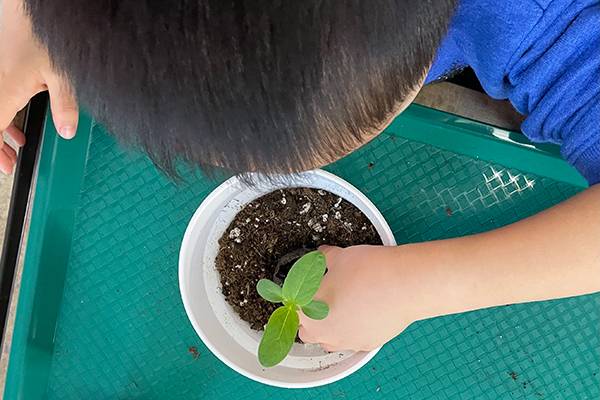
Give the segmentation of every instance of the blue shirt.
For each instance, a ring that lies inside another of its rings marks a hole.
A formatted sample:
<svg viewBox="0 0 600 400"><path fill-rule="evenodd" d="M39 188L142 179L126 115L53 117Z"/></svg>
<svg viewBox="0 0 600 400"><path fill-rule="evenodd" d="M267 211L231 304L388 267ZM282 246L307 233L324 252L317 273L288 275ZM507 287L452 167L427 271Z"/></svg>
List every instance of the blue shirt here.
<svg viewBox="0 0 600 400"><path fill-rule="evenodd" d="M458 67L467 65L473 68L486 92L495 99L509 99L516 109L527 117L522 126L523 133L534 142L550 142L560 145L563 157L576 168L591 184L600 183L600 0L461 0L446 37L442 43L426 82L430 82Z"/></svg>

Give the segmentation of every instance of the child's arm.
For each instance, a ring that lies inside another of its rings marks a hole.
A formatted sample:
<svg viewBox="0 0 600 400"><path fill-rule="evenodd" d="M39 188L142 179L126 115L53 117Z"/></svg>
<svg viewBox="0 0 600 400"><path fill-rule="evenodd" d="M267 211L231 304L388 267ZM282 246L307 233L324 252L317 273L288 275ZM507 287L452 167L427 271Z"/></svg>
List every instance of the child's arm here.
<svg viewBox="0 0 600 400"><path fill-rule="evenodd" d="M327 301L331 309L330 315L322 322L302 318L301 339L310 342L322 343L330 350L352 349L357 350L373 349L391 339L416 320L507 304L551 299L592 293L600 290L600 184L553 208L528 219L491 232L461 238L387 248L383 247L359 246L346 249L326 248L329 269L317 298Z"/></svg>

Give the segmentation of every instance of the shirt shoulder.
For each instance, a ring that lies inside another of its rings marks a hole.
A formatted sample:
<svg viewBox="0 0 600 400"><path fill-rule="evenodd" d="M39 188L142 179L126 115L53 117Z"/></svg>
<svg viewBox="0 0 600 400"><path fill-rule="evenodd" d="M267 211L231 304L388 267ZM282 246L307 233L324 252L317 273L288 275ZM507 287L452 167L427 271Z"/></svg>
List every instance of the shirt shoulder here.
<svg viewBox="0 0 600 400"><path fill-rule="evenodd" d="M447 34L438 50L426 82L434 81L456 67L469 65L478 72L478 76L487 92L494 97L502 97L493 83L501 74L503 69L528 35L544 16L547 5L551 0L509 0L503 1L481 0L461 0L452 20Z"/></svg>

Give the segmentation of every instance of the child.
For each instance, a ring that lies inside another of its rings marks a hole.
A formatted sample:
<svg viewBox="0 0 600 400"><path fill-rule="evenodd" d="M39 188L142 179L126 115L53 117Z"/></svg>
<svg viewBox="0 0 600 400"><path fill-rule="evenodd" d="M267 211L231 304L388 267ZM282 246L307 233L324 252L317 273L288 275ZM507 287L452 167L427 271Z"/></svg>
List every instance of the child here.
<svg viewBox="0 0 600 400"><path fill-rule="evenodd" d="M121 0L75 1L3 0L0 21L0 127L21 144L25 138L9 122L34 93L48 88L55 125L64 139L75 136L78 109L74 98L121 139L143 146L166 169L177 156L197 164L222 166L234 171L291 172L314 168L337 159L373 138L410 103L421 86L470 64L491 96L510 99L517 109L527 116L522 129L532 140L560 143L563 155L593 184L600 182L600 0L508 0L500 3L487 0L410 0L354 1L184 0L170 2ZM303 320L300 336L305 341L322 343L327 349L370 350L388 341L415 320L502 304L548 299L600 291L600 185L535 217L490 233L456 239L388 248L378 247L325 248L329 270L317 297L329 302L331 313L324 321ZM0 155L0 167L10 172L16 154L5 144Z"/></svg>

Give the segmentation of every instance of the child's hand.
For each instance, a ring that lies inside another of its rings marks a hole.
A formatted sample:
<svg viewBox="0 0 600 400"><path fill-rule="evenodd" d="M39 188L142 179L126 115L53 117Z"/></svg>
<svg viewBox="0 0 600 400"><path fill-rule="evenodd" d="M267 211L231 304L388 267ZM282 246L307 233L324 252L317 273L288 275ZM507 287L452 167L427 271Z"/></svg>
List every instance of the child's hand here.
<svg viewBox="0 0 600 400"><path fill-rule="evenodd" d="M54 71L46 51L33 36L29 19L23 12L21 1L17 0L5 0L0 2L0 132L10 137L15 146L23 146L25 137L12 123L15 116L36 93L49 90L53 118L56 128L62 137L69 139L75 135L78 119L78 107L68 82L64 77ZM0 170L5 173L12 172L16 159L16 151L0 137Z"/></svg>
<svg viewBox="0 0 600 400"><path fill-rule="evenodd" d="M393 247L373 246L357 246L344 249L333 247L322 247L327 259L328 271L315 298L327 302L331 313L323 320L317 321L301 316L300 339L310 343L321 343L326 350L371 350L383 344L401 332L414 321L494 306L567 297L600 291L600 248L597 241L600 236L600 184L559 205L530 218L494 231L465 237Z"/></svg>
<svg viewBox="0 0 600 400"><path fill-rule="evenodd" d="M398 248L378 246L359 246L344 248L324 246L320 250L326 254L328 271L315 298L326 302L330 308L330 313L324 320L316 321L301 315L300 340L309 343L320 343L327 351L354 350L373 350L394 337L407 327L414 319L410 309L414 302L411 294L412 290L406 284L412 279L401 279L403 267L390 264L389 259Z"/></svg>
<svg viewBox="0 0 600 400"><path fill-rule="evenodd" d="M22 147L25 143L25 136L15 125L11 123L4 132L6 136L0 140L0 171L6 174L12 173L17 160L17 154L13 146L18 147Z"/></svg>

